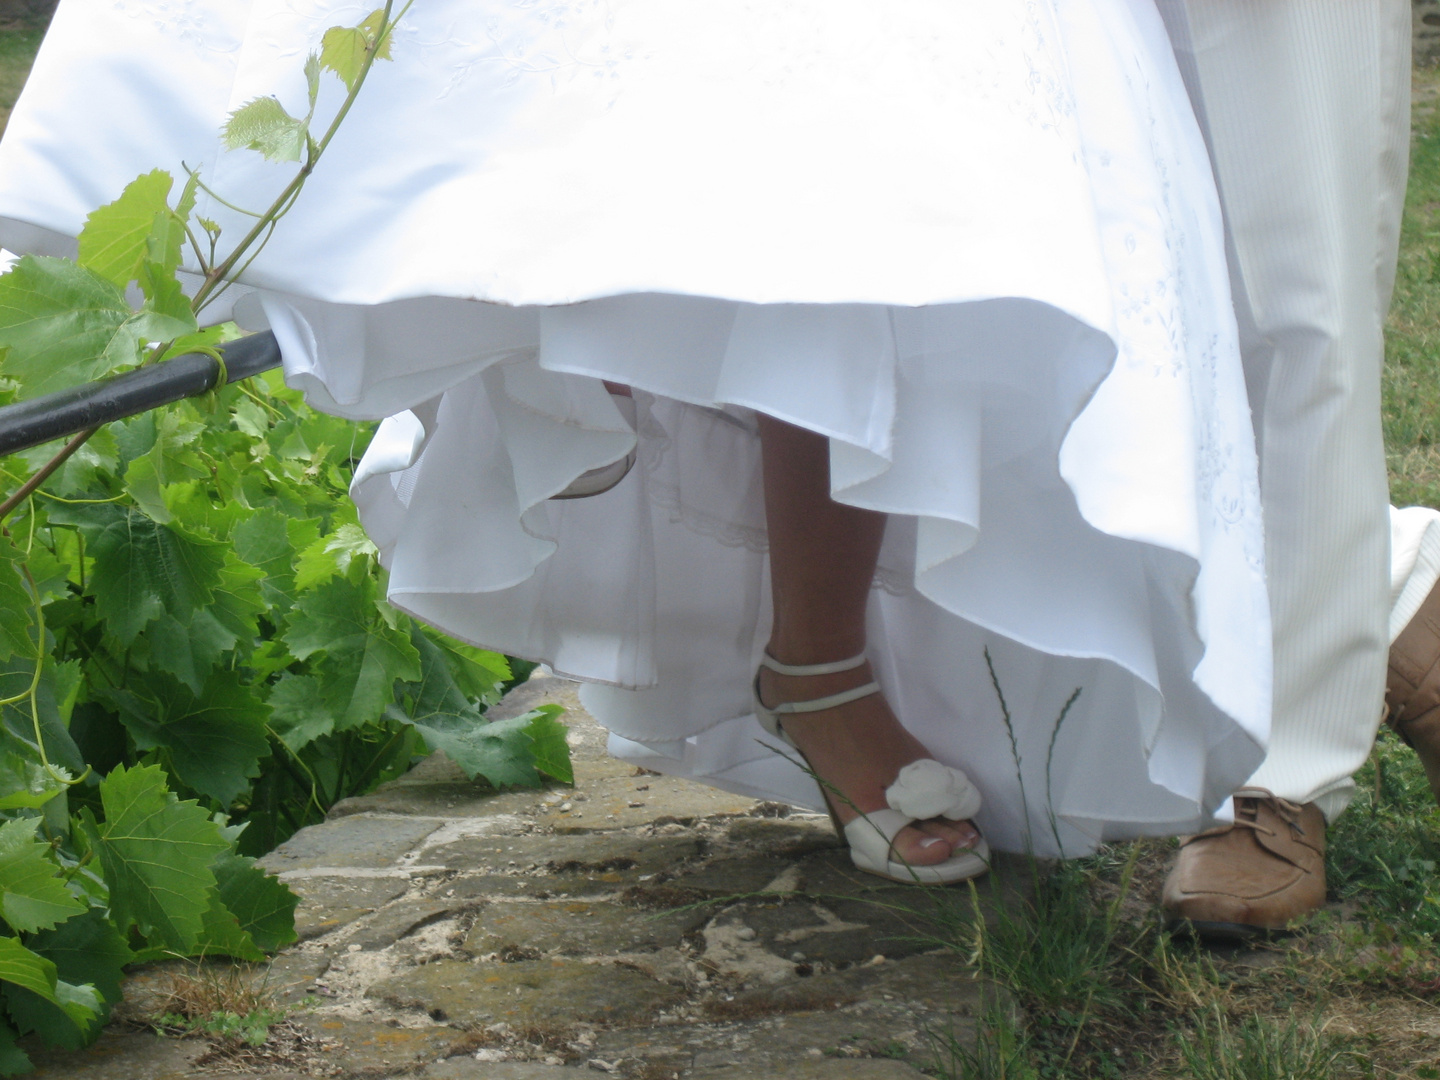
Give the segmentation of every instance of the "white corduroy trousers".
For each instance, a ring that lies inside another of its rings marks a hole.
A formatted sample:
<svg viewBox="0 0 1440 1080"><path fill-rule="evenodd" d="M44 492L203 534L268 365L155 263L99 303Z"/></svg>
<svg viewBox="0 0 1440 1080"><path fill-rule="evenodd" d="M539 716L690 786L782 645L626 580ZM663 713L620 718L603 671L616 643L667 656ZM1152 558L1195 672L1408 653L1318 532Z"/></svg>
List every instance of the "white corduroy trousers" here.
<svg viewBox="0 0 1440 1080"><path fill-rule="evenodd" d="M1388 498L1380 415L1382 328L1393 284L1408 157L1411 5L1408 0L1158 0L1211 150L1227 222L1232 281L1260 457L1268 571L1275 639L1275 696L1270 753L1248 783L1297 802L1316 801L1329 820L1344 810L1354 789L1350 776L1366 759L1379 723L1389 636L1390 586Z"/></svg>

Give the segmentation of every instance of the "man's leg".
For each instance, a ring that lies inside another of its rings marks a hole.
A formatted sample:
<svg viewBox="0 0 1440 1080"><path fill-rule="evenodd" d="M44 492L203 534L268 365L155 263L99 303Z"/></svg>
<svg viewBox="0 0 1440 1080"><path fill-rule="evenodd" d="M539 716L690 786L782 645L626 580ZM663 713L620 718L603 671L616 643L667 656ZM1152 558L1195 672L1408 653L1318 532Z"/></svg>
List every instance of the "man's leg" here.
<svg viewBox="0 0 1440 1080"><path fill-rule="evenodd" d="M1297 806L1314 803L1327 819L1340 814L1352 795L1351 773L1366 759L1379 722L1388 644L1388 501L1380 421L1381 332L1393 282L1408 149L1410 4L1404 0L1159 0L1211 149L1227 221L1237 313L1259 448L1275 641L1275 707L1269 756L1247 784ZM1323 839L1310 818L1258 796L1236 801L1241 822L1263 817L1261 825L1187 844L1167 889L1167 905L1182 918L1275 927L1323 900ZM1293 846L1282 853L1258 841L1269 829Z"/></svg>

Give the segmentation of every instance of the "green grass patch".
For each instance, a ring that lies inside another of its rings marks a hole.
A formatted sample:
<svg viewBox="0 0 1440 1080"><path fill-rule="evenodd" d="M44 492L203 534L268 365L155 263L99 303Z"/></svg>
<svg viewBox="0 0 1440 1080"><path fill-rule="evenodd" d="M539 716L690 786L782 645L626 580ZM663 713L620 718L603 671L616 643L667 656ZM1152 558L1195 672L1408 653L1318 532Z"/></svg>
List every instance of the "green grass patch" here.
<svg viewBox="0 0 1440 1080"><path fill-rule="evenodd" d="M1398 505L1440 505L1440 114L1432 104L1440 90L1440 73L1433 70L1416 73L1417 97L1411 164L1395 292L1386 328L1386 357L1382 396L1383 420L1392 499Z"/></svg>
<svg viewBox="0 0 1440 1080"><path fill-rule="evenodd" d="M1388 730L1383 730L1371 758L1356 776L1358 791L1354 803L1329 831L1327 878L1332 896L1355 905L1377 935L1393 934L1398 940L1432 946L1440 937L1440 813L1415 754Z"/></svg>
<svg viewBox="0 0 1440 1080"><path fill-rule="evenodd" d="M44 24L37 21L25 21L7 25L0 25L0 135L3 132L11 111L22 89L44 34Z"/></svg>
<svg viewBox="0 0 1440 1080"><path fill-rule="evenodd" d="M1188 1073L1195 1080L1338 1080L1342 1077L1374 1075L1362 1054L1352 1048L1352 1040L1325 1032L1318 1020L1312 1022L1293 1017L1282 1021L1251 1015L1236 1023L1218 1008L1197 1018L1192 1028L1175 1038Z"/></svg>

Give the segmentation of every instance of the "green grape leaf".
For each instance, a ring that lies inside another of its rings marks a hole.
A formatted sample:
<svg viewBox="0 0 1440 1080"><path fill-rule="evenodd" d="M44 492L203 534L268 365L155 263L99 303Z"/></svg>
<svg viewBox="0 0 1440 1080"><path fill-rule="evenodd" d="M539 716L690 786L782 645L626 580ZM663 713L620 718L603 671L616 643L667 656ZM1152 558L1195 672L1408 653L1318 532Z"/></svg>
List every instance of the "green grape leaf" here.
<svg viewBox="0 0 1440 1080"><path fill-rule="evenodd" d="M533 740L527 731L531 715L488 724L480 713L460 713L434 712L411 718L393 705L386 715L414 725L430 749L444 751L469 777L482 776L497 787L513 786L534 787L541 781L534 764Z"/></svg>
<svg viewBox="0 0 1440 1080"><path fill-rule="evenodd" d="M218 885L218 895L225 908L237 919L239 926L262 952L273 952L296 941L298 936L294 928L294 914L299 898L277 877L260 868L253 858L227 853L220 857L213 866Z"/></svg>
<svg viewBox="0 0 1440 1080"><path fill-rule="evenodd" d="M43 603L48 604L55 599L71 599L68 583L72 566L39 543L31 548L26 560ZM63 548L60 555L67 557Z"/></svg>
<svg viewBox="0 0 1440 1080"><path fill-rule="evenodd" d="M125 508L89 541L95 561L91 583L97 610L110 634L122 645L129 645L147 625L167 612L183 622L212 602L225 560L223 543L200 538L173 525L158 523L136 510Z"/></svg>
<svg viewBox="0 0 1440 1080"><path fill-rule="evenodd" d="M164 497L165 484L161 475L163 464L149 453L130 462L125 471L124 490L147 517L160 524L168 524L174 519Z"/></svg>
<svg viewBox="0 0 1440 1080"><path fill-rule="evenodd" d="M25 988L54 1003L57 977L55 965L24 946L16 937L0 936L0 980Z"/></svg>
<svg viewBox="0 0 1440 1080"><path fill-rule="evenodd" d="M244 563L231 552L227 552L226 562L221 572L220 581L214 591L211 605L205 613L229 633L237 646L247 651L258 635L258 616L266 610L260 586L263 579L262 572Z"/></svg>
<svg viewBox="0 0 1440 1080"><path fill-rule="evenodd" d="M77 985L93 984L108 1007L118 1003L122 996L123 969L131 960L132 952L105 914L104 909L91 907L83 914L70 919L51 930L42 931L29 939L30 947L55 963L59 978Z"/></svg>
<svg viewBox="0 0 1440 1080"><path fill-rule="evenodd" d="M230 114L223 130L224 140L229 149L248 148L259 152L267 159L273 161L301 161L307 147L308 125L306 121L291 116L273 95L253 99Z"/></svg>
<svg viewBox="0 0 1440 1080"><path fill-rule="evenodd" d="M307 58L304 68L307 85L309 105L312 114L316 105L320 88L321 64L319 54L311 52Z"/></svg>
<svg viewBox="0 0 1440 1080"><path fill-rule="evenodd" d="M488 706L499 700L502 687L512 676L508 659L502 654L463 644L436 632L425 630L425 634L442 653L447 661L451 674L460 690L469 699Z"/></svg>
<svg viewBox="0 0 1440 1080"><path fill-rule="evenodd" d="M367 42L365 32L359 28L333 27L326 31L322 39L321 63L323 67L335 73L349 90L353 91L361 73L366 55Z"/></svg>
<svg viewBox="0 0 1440 1080"><path fill-rule="evenodd" d="M167 267L147 258L142 262L139 274L139 283L147 301L146 309L174 322L170 338L192 335L198 330L190 299L183 291L172 267Z"/></svg>
<svg viewBox="0 0 1440 1080"><path fill-rule="evenodd" d="M114 769L99 786L106 821L98 826L86 810L79 820L89 846L97 852L110 893L111 919L122 934L134 926L178 952L189 953L202 933L209 892L216 884L211 864L229 845L208 815L195 801L181 801L166 787L164 771L158 766L119 767Z"/></svg>
<svg viewBox="0 0 1440 1080"><path fill-rule="evenodd" d="M36 839L37 818L17 818L0 825L0 912L11 927L25 933L52 928L69 918L86 910L86 906L73 897L58 874L59 865L50 856L50 846Z"/></svg>
<svg viewBox="0 0 1440 1080"><path fill-rule="evenodd" d="M373 722L393 699L396 680L413 681L420 677L419 655L407 635L387 625L376 608L376 582L367 576L358 584L342 578L319 586L302 596L288 616L284 639L297 659L304 660L319 652L324 657L318 665L324 697L334 711L337 730Z"/></svg>
<svg viewBox="0 0 1440 1080"><path fill-rule="evenodd" d="M241 927L238 918L225 906L217 889L210 889L207 898L209 903L204 916L204 927L195 947L195 951L206 956L224 955L237 960L256 962L264 959L264 954L256 945L251 936Z"/></svg>
<svg viewBox="0 0 1440 1080"><path fill-rule="evenodd" d="M384 18L383 9L377 9L355 28L332 27L323 35L320 62L323 67L335 73L350 91L354 91L364 67L367 50L376 45ZM388 34L379 44L376 59L390 59L390 38Z"/></svg>
<svg viewBox="0 0 1440 1080"><path fill-rule="evenodd" d="M288 611L294 599L294 549L291 544L287 518L275 510L266 508L254 512L237 525L232 535L235 554L264 574L259 583L259 592L268 610Z"/></svg>
<svg viewBox="0 0 1440 1080"><path fill-rule="evenodd" d="M31 991L11 984L3 984L3 996L7 1010L22 1034L36 1033L48 1046L71 1050L82 1049L91 1042L108 1016L111 1007L93 986L57 979L54 1004Z"/></svg>
<svg viewBox="0 0 1440 1080"><path fill-rule="evenodd" d="M348 573L354 559L378 556L378 550L357 523L345 523L333 533L314 542L302 552L296 565L295 585L298 590L309 589L340 574Z"/></svg>
<svg viewBox="0 0 1440 1080"><path fill-rule="evenodd" d="M99 993L92 986L77 986L59 980L55 964L22 945L18 939L0 936L0 980L28 991L57 1006L71 1022L87 1030L96 1023L103 1006Z"/></svg>
<svg viewBox="0 0 1440 1080"><path fill-rule="evenodd" d="M69 458L45 485L45 491L68 498L95 492L97 488L105 486L104 474L114 473L119 461L118 448L114 432L109 428L101 428ZM61 444L49 443L22 451L18 456L24 460L32 472L44 466L55 454ZM51 521L57 521L52 506L50 516Z"/></svg>
<svg viewBox="0 0 1440 1080"><path fill-rule="evenodd" d="M186 229L190 213L193 209L198 191L198 176L191 173L182 191L180 202L174 211L164 210L156 214L146 244L146 260L156 266L158 273L172 280L183 259L183 248L188 237ZM143 289L145 283L143 274L139 279Z"/></svg>
<svg viewBox="0 0 1440 1080"><path fill-rule="evenodd" d="M7 1023L0 1019L0 1076L14 1076L32 1071L34 1067L33 1063L26 1053L17 1046L18 1033Z"/></svg>
<svg viewBox="0 0 1440 1080"><path fill-rule="evenodd" d="M206 680L224 653L236 644L236 636L218 622L209 609L196 613L186 625L166 613L148 626L143 635L150 645L149 661L151 665L176 677L195 694L201 694Z"/></svg>
<svg viewBox="0 0 1440 1080"><path fill-rule="evenodd" d="M17 381L26 397L42 395L93 379L138 362L145 341L166 341L189 331L193 326L152 310L132 311L121 288L89 269L67 260L26 255L0 277L0 347L8 347L0 374Z"/></svg>
<svg viewBox="0 0 1440 1080"><path fill-rule="evenodd" d="M174 180L169 173L157 169L132 181L116 200L94 211L88 216L78 239L78 263L122 289L137 277L143 260L150 256L150 244L159 218L169 219L171 215L168 199ZM178 264L178 240L175 247Z"/></svg>
<svg viewBox="0 0 1440 1080"><path fill-rule="evenodd" d="M54 698L61 723L68 728L69 722L84 682L84 673L81 661L77 658L63 661L50 661L49 670L53 678Z"/></svg>
<svg viewBox="0 0 1440 1080"><path fill-rule="evenodd" d="M227 806L249 787L249 781L259 774L259 760L270 752L265 729L271 711L233 671L212 671L200 695L193 694L185 687L153 674L142 691L98 689L94 693L116 710L140 751L163 748L168 752L175 775L190 788Z"/></svg>
<svg viewBox="0 0 1440 1080"><path fill-rule="evenodd" d="M33 713L28 693L34 681L36 660L17 656L0 663L0 697L11 702L0 708L0 741L20 754L38 762L39 752L35 731L37 720L49 762L73 776L84 770L84 759L65 726L55 696L55 675L53 663L47 660L35 689Z"/></svg>
<svg viewBox="0 0 1440 1080"><path fill-rule="evenodd" d="M176 217L182 226L188 224L197 201L199 189L199 172L192 171L188 173L186 182L182 189L181 195L176 205L174 212Z"/></svg>
<svg viewBox="0 0 1440 1080"><path fill-rule="evenodd" d="M442 750L470 777L482 775L495 786L535 786L541 781L536 769L535 740L530 727L540 714L532 712L511 720L488 724L481 713L461 693L452 676L441 648L417 629L412 638L421 659L422 678L404 687L410 706L408 710L394 704L385 711L388 718L414 726L431 750ZM545 740L548 759L556 756L550 729L543 727L536 729Z"/></svg>
<svg viewBox="0 0 1440 1080"><path fill-rule="evenodd" d="M268 701L272 711L271 729L291 751L298 751L316 739L331 733L335 727L335 717L327 701L319 677L285 672L273 686Z"/></svg>
<svg viewBox="0 0 1440 1080"><path fill-rule="evenodd" d="M375 9L357 26L365 33L367 42L372 44L378 41L385 21L385 14L383 9ZM376 59L387 60L392 59L391 50L391 36L387 35L384 41L380 42L376 54Z"/></svg>
<svg viewBox="0 0 1440 1080"><path fill-rule="evenodd" d="M29 938L29 947L54 964L59 976L56 987L58 997L61 985L93 986L99 997L99 1008L94 1023L88 1026L75 1024L63 1010L30 991L12 985L4 987L4 1003L24 1035L36 1030L51 1045L69 1050L80 1050L121 999L120 985L125 966L135 956L98 906L92 908L51 930L44 930Z"/></svg>
<svg viewBox="0 0 1440 1080"><path fill-rule="evenodd" d="M231 418L237 429L253 439L263 440L268 432L270 418L263 406L248 398L244 398L237 402L231 413Z"/></svg>
<svg viewBox="0 0 1440 1080"><path fill-rule="evenodd" d="M152 410L130 419L117 422L104 429L114 434L118 463L126 466L152 450L160 438L159 417L163 415L160 411Z"/></svg>
<svg viewBox="0 0 1440 1080"><path fill-rule="evenodd" d="M0 537L0 661L15 655L34 656L37 648L36 642L31 635L33 599L21 575L21 568L26 557L5 537Z"/></svg>
<svg viewBox="0 0 1440 1080"><path fill-rule="evenodd" d="M445 651L435 639L417 626L413 626L410 633L411 641L420 659L420 678L403 686L404 696L412 703L411 714L413 718L422 718L436 713L480 717L479 711L459 687L447 662Z"/></svg>
<svg viewBox="0 0 1440 1080"><path fill-rule="evenodd" d="M13 745L0 746L0 810L35 809L43 806L65 789L64 785L49 775L32 755Z"/></svg>
<svg viewBox="0 0 1440 1080"><path fill-rule="evenodd" d="M532 749L536 770L562 783L574 784L574 776L567 737L568 729L557 719L564 711L560 705L542 705L527 715L532 717L525 730L532 741Z"/></svg>

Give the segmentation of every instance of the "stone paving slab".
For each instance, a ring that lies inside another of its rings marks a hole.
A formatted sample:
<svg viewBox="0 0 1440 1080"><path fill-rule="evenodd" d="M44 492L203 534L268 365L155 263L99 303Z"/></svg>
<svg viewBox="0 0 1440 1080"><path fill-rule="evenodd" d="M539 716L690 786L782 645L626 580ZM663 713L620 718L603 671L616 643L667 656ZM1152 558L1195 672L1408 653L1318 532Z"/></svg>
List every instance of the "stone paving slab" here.
<svg viewBox="0 0 1440 1080"><path fill-rule="evenodd" d="M193 1040L162 1039L152 1034L136 1032L113 1026L102 1033L98 1041L84 1050L72 1052L28 1049L37 1071L26 1075L36 1080L183 1080L194 1075L191 1068L193 1061L204 1053L207 1048L204 1043Z"/></svg>
<svg viewBox="0 0 1440 1080"><path fill-rule="evenodd" d="M299 1023L302 1028L325 1043L327 1064L333 1066L341 1077L383 1077L414 1070L433 1062L446 1059L457 1049L463 1050L468 1045L464 1032L440 1024L419 1028L401 1027L370 1021L360 1021L319 1012L300 1017Z"/></svg>
<svg viewBox="0 0 1440 1080"><path fill-rule="evenodd" d="M263 861L302 897L296 918L301 940L253 977L267 979L280 1001L306 1003L290 1015L305 1061L276 1060L241 1071L196 1063L204 1043L160 1039L139 1029L164 982L162 967L134 972L117 1022L89 1052L43 1056L42 1077L72 1080L251 1080L325 1075L347 1080L559 1080L610 1075L625 1080L913 1080L932 1065L926 1030L969 1036L986 989L943 942L974 916L969 890L928 890L885 882L856 872L826 819L636 769L605 755L605 734L580 707L574 684L543 675L518 688L493 711L496 717L515 716L546 702L565 706L577 784L497 794L437 754L370 795L345 801L324 824L303 830ZM1025 876L1001 861L1002 889L979 888L983 917L1005 902Z"/></svg>
<svg viewBox="0 0 1440 1080"><path fill-rule="evenodd" d="M687 935L701 928L709 917L705 911L699 908L654 912L607 901L567 900L518 905L497 905L491 909L482 909L463 947L474 955L496 954L514 956L529 954L583 957L619 953L652 952L667 948L679 948Z"/></svg>
<svg viewBox="0 0 1440 1080"><path fill-rule="evenodd" d="M578 1024L614 1024L629 1026L648 1021L665 1007L678 1003L684 995L678 990L629 967L556 958L493 963L442 960L381 980L370 987L366 995L402 1010L424 1010L432 1019L471 1029L502 1023L556 1037L570 1033Z"/></svg>
<svg viewBox="0 0 1440 1080"><path fill-rule="evenodd" d="M444 823L437 819L409 819L367 814L333 820L303 829L259 861L269 871L284 874L293 874L299 871L350 869L392 870L403 857Z"/></svg>

